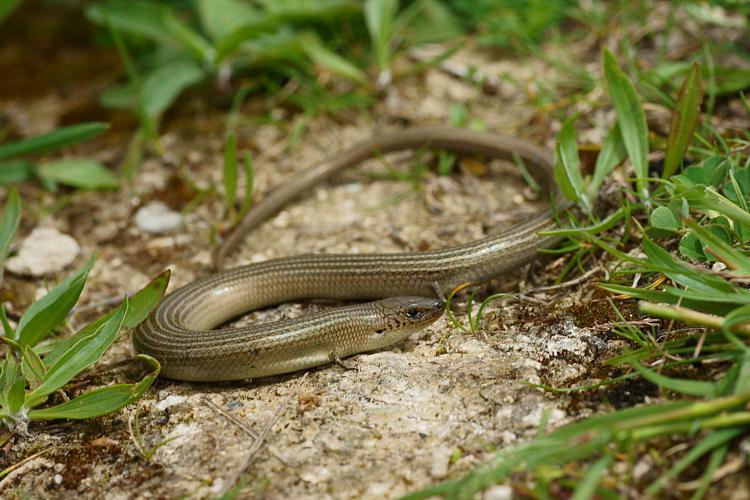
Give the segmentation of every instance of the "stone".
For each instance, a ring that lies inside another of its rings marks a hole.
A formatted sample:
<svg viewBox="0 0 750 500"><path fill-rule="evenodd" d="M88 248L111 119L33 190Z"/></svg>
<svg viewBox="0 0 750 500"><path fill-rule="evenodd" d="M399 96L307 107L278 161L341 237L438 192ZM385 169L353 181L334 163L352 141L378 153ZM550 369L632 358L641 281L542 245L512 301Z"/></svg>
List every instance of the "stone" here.
<svg viewBox="0 0 750 500"><path fill-rule="evenodd" d="M152 201L139 209L135 215L135 222L138 228L145 232L153 234L161 234L173 231L182 225L183 221L183 216L178 212L172 210L165 203L158 201Z"/></svg>
<svg viewBox="0 0 750 500"><path fill-rule="evenodd" d="M80 246L76 240L70 236L59 232L56 228L39 227L34 229L21 244L17 254L6 261L5 269L15 274L36 277L41 277L51 275L61 271L72 263L78 256L81 250Z"/></svg>

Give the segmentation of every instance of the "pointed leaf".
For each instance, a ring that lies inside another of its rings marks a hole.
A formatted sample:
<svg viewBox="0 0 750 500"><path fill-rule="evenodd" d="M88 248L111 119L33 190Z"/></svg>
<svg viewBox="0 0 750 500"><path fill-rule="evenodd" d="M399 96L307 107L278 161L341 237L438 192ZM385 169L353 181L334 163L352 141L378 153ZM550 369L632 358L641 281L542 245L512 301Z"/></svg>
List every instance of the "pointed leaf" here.
<svg viewBox="0 0 750 500"><path fill-rule="evenodd" d="M112 172L100 163L94 160L88 159L79 159L71 158L46 163L38 167L37 172L42 179L77 188L90 190L107 189L116 189L119 185L119 180Z"/></svg>
<svg viewBox="0 0 750 500"><path fill-rule="evenodd" d="M602 148L597 157L596 163L593 176L587 190L589 197L594 198L604 180L618 164L622 162L627 154L620 129L619 124L616 122L605 138Z"/></svg>
<svg viewBox="0 0 750 500"><path fill-rule="evenodd" d="M647 198L648 194L647 178L648 174L648 132L645 114L641 100L634 86L630 80L620 68L614 56L609 50L605 50L604 61L605 76L607 80L609 93L616 111L624 144L638 179L637 183L640 196Z"/></svg>
<svg viewBox="0 0 750 500"><path fill-rule="evenodd" d="M704 396L709 397L715 394L716 388L714 383L704 381L685 379L678 379L665 376L643 366L637 361L633 361L632 364L638 373L645 379L663 388L684 394L695 396Z"/></svg>
<svg viewBox="0 0 750 500"><path fill-rule="evenodd" d="M123 328L132 329L144 320L160 301L164 294L168 285L171 273L167 270L153 280L130 298L127 313L123 323ZM56 343L55 348L44 357L45 366L50 367L74 345L83 338L89 336L99 328L119 310L119 307L103 315L71 336Z"/></svg>
<svg viewBox="0 0 750 500"><path fill-rule="evenodd" d="M9 192L5 207L0 222L0 281L2 281L4 265L5 260L7 256L14 236L19 224L21 204L18 190L14 187Z"/></svg>
<svg viewBox="0 0 750 500"><path fill-rule="evenodd" d="M25 154L44 152L59 149L65 146L80 142L96 136L100 134L108 128L108 124L99 122L91 122L64 127L57 129L52 132L36 136L16 142L0 145L0 160Z"/></svg>
<svg viewBox="0 0 750 500"><path fill-rule="evenodd" d="M112 344L116 339L121 327L128 308L127 299L108 320L92 334L81 339L75 344L49 368L40 386L30 393L28 399L32 400L43 397L62 387L74 377L100 359L103 354Z"/></svg>
<svg viewBox="0 0 750 500"><path fill-rule="evenodd" d="M70 419L83 419L95 417L116 411L137 400L148 390L156 378L160 370L160 364L154 359L145 355L139 355L139 358L144 359L154 367L154 371L146 376L138 384L117 384L90 391L69 401L53 407L41 409L33 409L28 412L28 419L33 420Z"/></svg>
<svg viewBox="0 0 750 500"><path fill-rule="evenodd" d="M576 139L574 124L574 119L572 118L565 121L559 133L556 148L557 156L554 168L554 175L557 183L562 192L568 199L578 202L585 202L582 187L583 182L580 170L580 161Z"/></svg>
<svg viewBox="0 0 750 500"><path fill-rule="evenodd" d="M223 168L223 178L225 202L228 213L233 213L235 209L236 189L238 173L236 147L236 137L234 133L229 133L226 138Z"/></svg>
<svg viewBox="0 0 750 500"><path fill-rule="evenodd" d="M26 346L21 363L21 370L25 378L29 382L30 389L34 389L40 385L46 373L46 369L43 362L32 348Z"/></svg>
<svg viewBox="0 0 750 500"><path fill-rule="evenodd" d="M366 81L365 73L348 60L327 48L317 37L308 33L303 42L302 47L308 56L312 59L314 63L340 76L363 85Z"/></svg>
<svg viewBox="0 0 750 500"><path fill-rule="evenodd" d="M77 272L63 281L44 296L29 307L20 320L16 329L16 334L18 342L22 347L35 345L53 331L65 318L77 301L84 286L88 274L95 261L94 256Z"/></svg>
<svg viewBox="0 0 750 500"><path fill-rule="evenodd" d="M703 90L700 67L696 61L682 84L672 117L662 178L668 178L676 172L686 151L692 140L700 118L700 108L703 96Z"/></svg>
<svg viewBox="0 0 750 500"><path fill-rule="evenodd" d="M15 380L7 394L7 400L8 408L11 414L15 414L20 410L24 403L26 394L25 390L26 380L22 377L20 377Z"/></svg>

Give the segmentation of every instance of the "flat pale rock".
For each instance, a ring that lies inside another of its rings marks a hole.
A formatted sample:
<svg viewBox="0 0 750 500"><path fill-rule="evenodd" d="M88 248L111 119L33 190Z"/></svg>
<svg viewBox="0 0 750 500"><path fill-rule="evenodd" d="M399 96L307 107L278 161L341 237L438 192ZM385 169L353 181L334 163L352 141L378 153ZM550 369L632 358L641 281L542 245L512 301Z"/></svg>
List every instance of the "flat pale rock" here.
<svg viewBox="0 0 750 500"><path fill-rule="evenodd" d="M153 234L161 234L173 231L182 225L183 221L183 216L178 212L172 210L165 203L157 201L152 201L139 209L135 215L135 222L139 229L145 232Z"/></svg>
<svg viewBox="0 0 750 500"><path fill-rule="evenodd" d="M31 233L22 243L17 254L6 261L5 269L15 274L36 277L47 276L61 271L72 263L80 253L81 249L77 241L69 235L64 234L53 228L39 227L34 229Z"/></svg>

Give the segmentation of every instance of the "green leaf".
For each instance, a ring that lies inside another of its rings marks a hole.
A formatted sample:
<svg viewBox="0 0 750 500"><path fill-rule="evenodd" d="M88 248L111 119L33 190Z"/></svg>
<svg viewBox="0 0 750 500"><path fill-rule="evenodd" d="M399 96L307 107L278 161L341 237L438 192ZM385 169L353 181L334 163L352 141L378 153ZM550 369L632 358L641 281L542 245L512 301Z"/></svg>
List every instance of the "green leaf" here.
<svg viewBox="0 0 750 500"><path fill-rule="evenodd" d="M127 299L107 321L102 324L96 331L86 337L82 338L58 359L48 370L41 384L29 394L28 398L30 407L47 395L62 387L78 374L99 360L104 353L116 339L124 320L128 307Z"/></svg>
<svg viewBox="0 0 750 500"><path fill-rule="evenodd" d="M237 165L236 142L236 137L234 133L229 133L226 138L224 158L223 169L223 175L224 193L227 212L233 214L235 209L236 191L238 172Z"/></svg>
<svg viewBox="0 0 750 500"><path fill-rule="evenodd" d="M132 329L145 319L161 300L167 288L171 274L168 269L154 279L130 298L126 316L123 322L123 328ZM70 337L61 340L55 343L55 348L44 357L44 363L48 367L55 363L75 344L83 338L87 337L97 330L117 312L119 307L105 314L83 328Z"/></svg>
<svg viewBox="0 0 750 500"><path fill-rule="evenodd" d="M82 189L94 190L101 189L116 189L119 185L119 180L112 172L95 160L85 159L66 159L52 162L39 166L38 171L38 175L43 179L59 183L65 185Z"/></svg>
<svg viewBox="0 0 750 500"><path fill-rule="evenodd" d="M678 379L665 376L643 366L637 361L633 361L632 365L643 378L665 389L688 395L709 397L714 395L716 391L715 384L711 382L685 379Z"/></svg>
<svg viewBox="0 0 750 500"><path fill-rule="evenodd" d="M366 0L364 6L364 12L366 24L370 35L371 41L376 57L376 62L381 72L386 71L389 67L391 52L390 42L394 32L395 22L399 6L398 0Z"/></svg>
<svg viewBox="0 0 750 500"><path fill-rule="evenodd" d="M24 159L13 159L1 162L0 163L0 185L7 186L7 185L16 184L27 181L33 177L35 170L34 164Z"/></svg>
<svg viewBox="0 0 750 500"><path fill-rule="evenodd" d="M157 41L166 42L174 42L164 26L164 15L170 10L165 6L154 2L131 0L110 0L101 4L90 4L86 6L86 14L89 20L104 26L109 24L116 30L147 37Z"/></svg>
<svg viewBox="0 0 750 500"><path fill-rule="evenodd" d="M12 327L8 320L5 308L5 304L3 302L0 306L0 323L2 323L3 330L5 337L11 339L15 339L15 332Z"/></svg>
<svg viewBox="0 0 750 500"><path fill-rule="evenodd" d="M681 239L679 246L680 253L685 257L696 262L703 262L707 260L705 255L703 252L703 246L699 238L693 232L687 232Z"/></svg>
<svg viewBox="0 0 750 500"><path fill-rule="evenodd" d="M46 373L46 369L43 362L32 348L26 347L23 353L23 357L21 363L21 370L25 378L29 383L30 389L34 389L40 385Z"/></svg>
<svg viewBox="0 0 750 500"><path fill-rule="evenodd" d="M652 227L669 232L677 232L680 228L680 223L672 211L668 207L661 206L653 210L650 215L650 222Z"/></svg>
<svg viewBox="0 0 750 500"><path fill-rule="evenodd" d="M20 377L15 380L7 394L7 405L11 415L18 413L25 401L26 395L25 388L26 382L23 377Z"/></svg>
<svg viewBox="0 0 750 500"><path fill-rule="evenodd" d="M158 117L171 106L180 94L186 89L202 81L206 76L200 66L193 61L185 59L179 59L162 65L144 77L142 85L143 107L148 116Z"/></svg>
<svg viewBox="0 0 750 500"><path fill-rule="evenodd" d="M36 136L16 142L0 145L0 160L20 155L32 153L39 153L57 149L92 138L100 134L108 128L108 123L92 122L63 127L52 132Z"/></svg>
<svg viewBox="0 0 750 500"><path fill-rule="evenodd" d="M278 23L273 21L263 20L255 23L245 24L235 29L223 38L216 48L216 52L215 59L217 64L223 61L227 57L231 55L246 42L257 39L262 36L277 31L278 27Z"/></svg>
<svg viewBox="0 0 750 500"><path fill-rule="evenodd" d="M571 500L586 500L594 498L595 493L602 476L612 462L612 455L605 455L589 467L586 473L576 487Z"/></svg>
<svg viewBox="0 0 750 500"><path fill-rule="evenodd" d="M312 60L316 64L332 72L333 73L357 83L362 84L366 83L366 77L363 71L346 59L324 46L316 35L312 33L306 33L303 42L302 47L305 52Z"/></svg>
<svg viewBox="0 0 750 500"><path fill-rule="evenodd" d="M217 41L221 40L240 27L260 21L264 17L261 13L247 4L237 0L197 0L197 7L201 22L204 29L213 40Z"/></svg>
<svg viewBox="0 0 750 500"><path fill-rule="evenodd" d="M600 153L598 154L593 176L588 187L587 192L590 198L594 198L604 180L618 164L622 162L625 157L627 152L623 142L619 124L617 122L610 130L605 139Z"/></svg>
<svg viewBox="0 0 750 500"><path fill-rule="evenodd" d="M585 197L582 191L583 182L580 170L580 162L576 140L574 124L574 117L565 121L559 133L556 148L557 156L554 168L554 173L555 179L563 194L570 200L582 203L585 207L589 206Z"/></svg>
<svg viewBox="0 0 750 500"><path fill-rule="evenodd" d="M33 346L50 334L65 318L77 301L84 286L89 271L93 265L95 260L93 256L82 268L59 284L48 293L29 307L20 320L16 329L16 338L22 347Z"/></svg>
<svg viewBox="0 0 750 500"><path fill-rule="evenodd" d="M687 225L703 244L702 253L712 260L719 260L738 273L743 275L750 274L750 259L743 253L735 249L731 244L731 239L724 225L712 224L704 228L693 221L688 221Z"/></svg>
<svg viewBox="0 0 750 500"><path fill-rule="evenodd" d="M700 118L700 108L703 97L703 92L700 66L696 61L682 84L672 117L667 145L666 155L662 177L669 178L676 172L685 153L692 140Z"/></svg>
<svg viewBox="0 0 750 500"><path fill-rule="evenodd" d="M154 371L146 376L138 384L117 384L90 391L69 401L53 407L41 409L33 409L28 412L28 419L33 420L70 419L85 419L95 417L116 411L141 398L154 382L160 370L159 362L147 355L139 355L140 358L145 360L154 367Z"/></svg>
<svg viewBox="0 0 750 500"><path fill-rule="evenodd" d="M212 45L201 35L180 20L172 10L165 10L161 13L163 17L162 21L165 29L172 39L193 55L197 60L203 64L214 64L215 51Z"/></svg>
<svg viewBox="0 0 750 500"><path fill-rule="evenodd" d="M21 203L19 194L17 188L12 188L9 192L0 222L0 282L2 281L4 265L5 260L9 252L10 246L20 221L20 217Z"/></svg>
<svg viewBox="0 0 750 500"><path fill-rule="evenodd" d="M697 165L692 165L682 170L681 174L676 176L674 179L686 185L702 185L710 187L717 187L722 183L727 173L728 163L724 157L715 156L706 159Z"/></svg>
<svg viewBox="0 0 750 500"><path fill-rule="evenodd" d="M638 191L643 198L648 198L648 165L647 161L648 151L648 132L645 114L641 101L633 84L620 68L613 54L606 48L604 56L604 67L610 95L616 111L624 144L634 168L637 178Z"/></svg>

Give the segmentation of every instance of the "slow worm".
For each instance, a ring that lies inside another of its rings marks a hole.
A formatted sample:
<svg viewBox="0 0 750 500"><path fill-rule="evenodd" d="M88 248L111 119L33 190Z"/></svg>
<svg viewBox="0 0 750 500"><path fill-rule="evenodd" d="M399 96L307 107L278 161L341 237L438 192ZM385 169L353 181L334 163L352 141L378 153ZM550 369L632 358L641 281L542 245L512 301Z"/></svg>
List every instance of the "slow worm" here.
<svg viewBox="0 0 750 500"><path fill-rule="evenodd" d="M435 298L436 290L449 290L464 282L480 283L510 272L537 256L537 250L548 247L559 239L537 233L556 227L547 211L507 232L446 249L414 253L343 255L322 254L293 256L227 269L197 280L169 294L134 332L133 342L138 351L156 357L162 364L162 376L187 381L214 381L252 378L290 372L325 364L353 354L389 347L440 318L444 310L443 301ZM480 131L448 128L416 128L373 137L301 173L278 188L252 210L216 254L216 265L221 268L226 256L251 229L281 209L287 203L338 172L377 155L415 148L446 150L467 155L508 160L520 158L532 174L551 193L555 193L550 153L527 142ZM238 328L214 328L247 311L287 302L307 299L330 299L351 301L380 300L333 308L296 318Z"/></svg>

